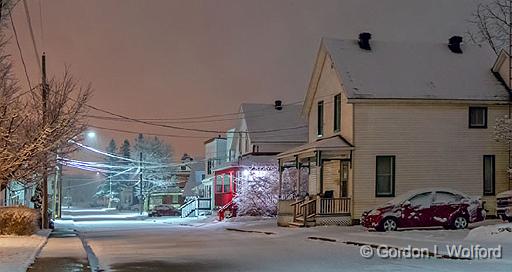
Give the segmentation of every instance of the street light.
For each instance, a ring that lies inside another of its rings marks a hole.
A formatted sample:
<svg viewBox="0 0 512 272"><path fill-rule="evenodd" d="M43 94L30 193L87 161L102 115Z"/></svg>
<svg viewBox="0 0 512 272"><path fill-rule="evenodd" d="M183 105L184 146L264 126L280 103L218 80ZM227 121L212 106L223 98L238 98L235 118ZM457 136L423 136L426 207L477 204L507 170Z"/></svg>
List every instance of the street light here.
<svg viewBox="0 0 512 272"><path fill-rule="evenodd" d="M95 139L96 137L96 133L94 131L91 131L87 132L87 138L91 139Z"/></svg>

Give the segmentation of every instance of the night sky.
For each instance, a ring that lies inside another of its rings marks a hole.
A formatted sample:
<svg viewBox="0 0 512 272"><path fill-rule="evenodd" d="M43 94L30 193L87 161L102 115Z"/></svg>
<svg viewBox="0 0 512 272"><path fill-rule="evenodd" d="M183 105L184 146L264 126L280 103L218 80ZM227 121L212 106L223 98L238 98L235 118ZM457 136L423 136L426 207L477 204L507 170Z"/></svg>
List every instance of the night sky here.
<svg viewBox="0 0 512 272"><path fill-rule="evenodd" d="M89 0L85 1L53 0L28 0L38 49L47 52L49 75L62 75L66 64L83 84L92 83L95 93L89 104L135 118L176 118L236 112L241 102L271 103L278 98L286 103L303 100L321 37L356 38L359 32L368 31L373 34L373 39L388 40L446 41L451 35L462 35L468 30L470 15L474 10L476 0L427 1L423 0L294 0L213 0L209 1L137 0ZM89 119L90 125L137 131L194 136L194 138L166 138L173 146L177 155L186 152L201 156L204 152L203 141L216 134L193 133L132 123ZM19 33L23 53L29 68L32 85L38 84L39 77L22 2L13 11L14 21ZM201 123L195 119L194 123L173 123L180 126L219 130L225 130L234 125L234 120ZM124 138L134 139L135 135L96 129L99 139L97 145L103 149L107 141L114 137L120 141ZM20 83L26 85L18 51L12 39L11 51ZM234 115L215 119L233 119ZM92 115L105 115L91 110Z"/></svg>

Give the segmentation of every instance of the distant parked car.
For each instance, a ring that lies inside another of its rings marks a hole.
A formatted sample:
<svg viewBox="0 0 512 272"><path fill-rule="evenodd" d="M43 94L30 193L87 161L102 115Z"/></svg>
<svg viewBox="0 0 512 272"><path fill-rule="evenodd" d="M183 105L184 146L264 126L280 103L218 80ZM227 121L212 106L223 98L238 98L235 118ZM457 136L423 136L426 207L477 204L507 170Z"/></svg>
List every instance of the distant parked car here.
<svg viewBox="0 0 512 272"><path fill-rule="evenodd" d="M512 222L512 189L511 191L507 191L500 193L496 196L496 208L497 216L503 220L507 221Z"/></svg>
<svg viewBox="0 0 512 272"><path fill-rule="evenodd" d="M162 204L154 207L148 212L148 215L151 217L170 216L178 216L180 215L180 211L178 209L171 205Z"/></svg>
<svg viewBox="0 0 512 272"><path fill-rule="evenodd" d="M463 193L447 188L428 188L426 189L411 191L401 195L386 203L372 210L366 211L362 214L361 223L365 228L373 228L379 231L393 231L399 228L429 227L436 226L442 226L446 228L459 229L463 229L467 227L469 223L481 221L485 219L486 213L483 206L483 202L478 198L472 198Z"/></svg>

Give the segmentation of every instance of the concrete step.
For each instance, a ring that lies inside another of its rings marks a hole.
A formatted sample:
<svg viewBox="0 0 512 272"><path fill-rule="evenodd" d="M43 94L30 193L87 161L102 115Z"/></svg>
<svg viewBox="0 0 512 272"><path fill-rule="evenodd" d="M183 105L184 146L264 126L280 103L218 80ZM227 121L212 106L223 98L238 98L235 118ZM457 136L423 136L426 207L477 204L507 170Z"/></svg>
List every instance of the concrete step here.
<svg viewBox="0 0 512 272"><path fill-rule="evenodd" d="M289 227L295 227L299 228L304 227L304 224L301 222L290 222L289 225Z"/></svg>

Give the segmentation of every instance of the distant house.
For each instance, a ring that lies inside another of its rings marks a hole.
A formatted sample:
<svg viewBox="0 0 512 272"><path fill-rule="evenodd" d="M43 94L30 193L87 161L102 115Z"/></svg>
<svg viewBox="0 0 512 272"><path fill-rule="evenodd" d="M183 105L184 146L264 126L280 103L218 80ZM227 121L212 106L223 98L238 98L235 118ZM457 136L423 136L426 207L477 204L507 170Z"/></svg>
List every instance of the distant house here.
<svg viewBox="0 0 512 272"><path fill-rule="evenodd" d="M507 172L509 158L506 146L494 140L493 129L497 118L508 114L510 100L507 88L499 78L509 78L503 71L509 65L497 62L493 68L494 55L488 48L453 42L449 45L445 43L427 43L370 41L363 34L361 40L322 39L302 110L309 123L309 143L278 154L281 166L309 167L308 193L317 202L310 215L313 224L345 223L358 220L363 212L409 190L425 187L450 187L469 194L482 196L491 215L495 212L495 194L510 188ZM303 217L297 216L297 208L294 213L295 223L305 224ZM293 205L297 207L305 202L298 201ZM500 55L499 62L509 58Z"/></svg>
<svg viewBox="0 0 512 272"><path fill-rule="evenodd" d="M215 207L220 207L229 208L239 185L238 181L242 174L242 170L255 165L267 164L275 164L277 167L277 160L276 155L285 150L291 148L296 147L307 142L307 124L305 119L301 118L300 114L302 106L297 104L283 105L280 101L276 101L275 104L263 104L243 103L240 107L240 118L237 122L235 128L228 131L226 143L230 143L227 147L227 156L230 160L214 169L214 178L213 176Z"/></svg>

